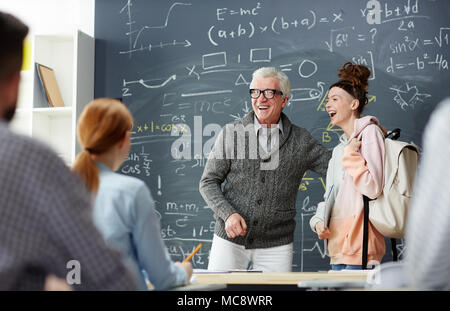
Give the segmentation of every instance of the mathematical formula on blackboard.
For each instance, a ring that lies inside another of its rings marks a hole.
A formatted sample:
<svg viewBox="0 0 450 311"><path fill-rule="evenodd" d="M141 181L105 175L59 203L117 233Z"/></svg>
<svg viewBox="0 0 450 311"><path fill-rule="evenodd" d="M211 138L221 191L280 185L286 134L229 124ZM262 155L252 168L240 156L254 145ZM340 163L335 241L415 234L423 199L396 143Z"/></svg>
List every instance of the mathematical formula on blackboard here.
<svg viewBox="0 0 450 311"><path fill-rule="evenodd" d="M174 260L181 261L201 242L205 246L193 257L194 268L206 268L215 224L213 214L199 194L198 184L209 153L221 128L227 123L240 119L252 110L248 91L253 71L262 66L273 66L286 73L291 81L291 97L284 111L293 123L305 128L319 141L330 149L337 145L342 131L331 125L325 110L328 87L338 79L337 70L347 61L366 65L370 69L368 114L375 115L388 130L399 126L402 130L401 139L421 146L422 133L431 112L439 101L448 95L449 65L450 8L445 0L385 0L316 2L287 0L283 1L184 1L104 0L97 3L96 34L96 77L95 96L120 97L133 113L132 150L119 172L145 180L150 189L161 217L161 234ZM330 268L323 244L309 228L309 220L322 198L325 187L325 177L308 171L298 183L296 227L294 242L294 271L316 271ZM403 252L403 244L399 240L399 249Z"/></svg>

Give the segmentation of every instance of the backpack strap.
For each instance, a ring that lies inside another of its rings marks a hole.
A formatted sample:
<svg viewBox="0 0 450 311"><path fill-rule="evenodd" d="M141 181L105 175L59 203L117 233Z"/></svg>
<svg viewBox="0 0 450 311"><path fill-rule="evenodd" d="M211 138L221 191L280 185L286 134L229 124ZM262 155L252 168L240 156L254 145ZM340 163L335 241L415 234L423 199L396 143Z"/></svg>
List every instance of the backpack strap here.
<svg viewBox="0 0 450 311"><path fill-rule="evenodd" d="M393 254L393 261L398 261L398 254L396 244L396 239L394 238L389 239L391 240L392 256Z"/></svg>
<svg viewBox="0 0 450 311"><path fill-rule="evenodd" d="M367 269L368 255L368 239L369 217L369 203L370 199L367 196L363 195L364 210L363 225L363 233L362 254L362 264L361 266L363 270ZM362 141L362 130L361 132L357 138L358 140ZM381 133L382 132L380 128L378 127Z"/></svg>
<svg viewBox="0 0 450 311"><path fill-rule="evenodd" d="M390 138L393 140L397 140L400 136L401 130L400 128L396 128L388 133L386 136L386 138ZM391 244L393 259L393 261L398 261L398 254L396 246L396 240L395 238L391 238Z"/></svg>
<svg viewBox="0 0 450 311"><path fill-rule="evenodd" d="M367 268L368 256L368 236L369 214L369 203L370 199L367 196L363 195L364 208L363 229L363 234L362 257L362 269L366 269ZM396 241L395 237L390 239L391 243L392 253L393 257L393 261L398 261L398 252L396 246Z"/></svg>
<svg viewBox="0 0 450 311"><path fill-rule="evenodd" d="M369 199L367 196L363 195L364 208L363 229L363 235L362 256L362 268L364 271L367 267L368 255L368 237L369 217Z"/></svg>

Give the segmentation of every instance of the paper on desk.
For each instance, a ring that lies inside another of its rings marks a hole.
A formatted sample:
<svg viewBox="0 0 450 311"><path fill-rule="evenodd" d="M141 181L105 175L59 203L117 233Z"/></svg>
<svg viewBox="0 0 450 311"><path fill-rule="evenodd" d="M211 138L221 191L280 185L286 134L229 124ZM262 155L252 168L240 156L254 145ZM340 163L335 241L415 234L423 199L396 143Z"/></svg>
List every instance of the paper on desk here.
<svg viewBox="0 0 450 311"><path fill-rule="evenodd" d="M196 274L213 274L224 273L228 273L231 271L227 270L216 270L200 269L193 269L193 273Z"/></svg>
<svg viewBox="0 0 450 311"><path fill-rule="evenodd" d="M343 289L348 288L357 288L361 289L365 288L366 284L366 281L352 281L346 280L324 279L312 279L314 280L301 281L296 285L300 288L339 288Z"/></svg>

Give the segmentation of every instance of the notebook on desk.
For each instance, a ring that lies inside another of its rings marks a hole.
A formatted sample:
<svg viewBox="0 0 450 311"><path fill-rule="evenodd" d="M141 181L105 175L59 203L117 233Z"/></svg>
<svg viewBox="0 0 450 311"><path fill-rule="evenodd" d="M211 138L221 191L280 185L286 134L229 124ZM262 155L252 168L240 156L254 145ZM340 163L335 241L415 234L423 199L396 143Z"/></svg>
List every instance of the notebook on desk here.
<svg viewBox="0 0 450 311"><path fill-rule="evenodd" d="M366 285L366 281L343 280L329 279L316 279L314 280L301 281L296 285L300 288L314 288L312 289L321 288L347 289L351 288L360 289L364 289Z"/></svg>
<svg viewBox="0 0 450 311"><path fill-rule="evenodd" d="M226 273L230 273L229 270L217 270L199 269L193 269L193 274L213 274Z"/></svg>
<svg viewBox="0 0 450 311"><path fill-rule="evenodd" d="M230 273L245 273L249 272L253 273L254 272L258 272L262 273L264 271L260 270L256 270L238 269L220 270L216 270L200 269L193 269L193 273L196 274L211 274Z"/></svg>

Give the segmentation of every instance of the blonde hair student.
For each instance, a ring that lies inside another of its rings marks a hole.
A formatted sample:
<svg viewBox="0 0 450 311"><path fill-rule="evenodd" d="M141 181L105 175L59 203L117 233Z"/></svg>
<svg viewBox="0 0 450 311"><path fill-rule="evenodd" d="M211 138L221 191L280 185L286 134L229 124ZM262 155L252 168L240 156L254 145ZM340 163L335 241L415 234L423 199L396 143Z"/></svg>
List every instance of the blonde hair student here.
<svg viewBox="0 0 450 311"><path fill-rule="evenodd" d="M79 174L83 180L88 190L93 193L97 192L99 184L99 171L95 160L108 163L113 171L117 171L123 161L128 154L130 149L130 131L133 126L133 119L128 109L120 102L116 100L108 98L101 98L95 100L88 104L81 114L79 119L77 133L79 142L83 149L77 156L72 170Z"/></svg>
<svg viewBox="0 0 450 311"><path fill-rule="evenodd" d="M95 203L93 213L93 219L108 244L122 252L128 265L140 277L142 289L147 289L147 280L157 289L167 289L171 287L187 284L192 274L192 266L191 262L183 263L175 263L171 260L160 234L160 215L155 208L155 204L150 191L144 182L137 178L116 173L126 158L130 150L133 119L129 110L122 102L109 98L100 98L92 101L87 105L80 116L78 123L78 136L79 142L83 149L77 156L73 169L83 180L87 188L95 197Z"/></svg>
<svg viewBox="0 0 450 311"><path fill-rule="evenodd" d="M340 144L333 149L327 172L325 197L331 212L329 224L325 223L324 216L325 202L319 203L316 213L310 220L311 229L318 234L319 239L328 239L327 253L333 270L352 269L362 269L363 194L372 199L377 197L382 193L384 182L384 134L377 118L370 116L362 116L362 111L367 103L368 79L371 73L368 67L347 62L339 71L338 76L342 79L330 86L326 108L330 118L330 122L342 129L344 133L340 138ZM369 221L368 265L380 264L385 252L384 238Z"/></svg>

